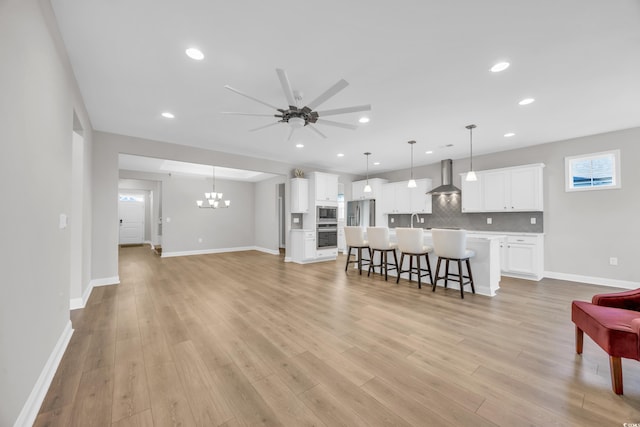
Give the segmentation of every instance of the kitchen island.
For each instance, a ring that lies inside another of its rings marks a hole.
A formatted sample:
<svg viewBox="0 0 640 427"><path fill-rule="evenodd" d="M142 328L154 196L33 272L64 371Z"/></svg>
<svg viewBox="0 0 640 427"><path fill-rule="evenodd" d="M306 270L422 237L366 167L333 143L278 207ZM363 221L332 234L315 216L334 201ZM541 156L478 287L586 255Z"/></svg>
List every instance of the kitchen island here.
<svg viewBox="0 0 640 427"><path fill-rule="evenodd" d="M489 296L495 296L499 286L501 276L500 257L500 241L505 235L498 235L474 233L471 232L467 234L467 248L472 250L476 253L470 260L475 289L477 294ZM437 256L433 252L429 254L429 259L432 269L432 274L435 281L437 260ZM424 235L424 243L428 246L433 247L431 231L425 230ZM396 236L394 228L389 230L390 242L397 243ZM459 289L459 283L449 281L448 287L452 289ZM450 272L457 272L457 265L451 262ZM409 259L405 259L403 269L408 268ZM444 280L439 280L438 286L444 287ZM408 273L403 273L402 278L408 279ZM398 261L400 260L400 251L396 250ZM368 253L364 253L362 259L368 259ZM396 271L390 271L389 275L396 276ZM444 270L444 265L441 265L441 275ZM414 274L413 276L417 282L417 278ZM470 288L468 285L465 290ZM377 256L375 261L378 262Z"/></svg>

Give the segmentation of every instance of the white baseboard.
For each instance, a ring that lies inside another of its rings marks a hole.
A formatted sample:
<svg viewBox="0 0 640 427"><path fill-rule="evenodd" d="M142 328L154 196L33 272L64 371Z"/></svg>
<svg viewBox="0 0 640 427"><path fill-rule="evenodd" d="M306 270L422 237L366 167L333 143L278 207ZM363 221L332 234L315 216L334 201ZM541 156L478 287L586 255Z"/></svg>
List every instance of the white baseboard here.
<svg viewBox="0 0 640 427"><path fill-rule="evenodd" d="M262 252L273 255L280 255L280 251L278 250L271 249L259 247L255 246L254 250Z"/></svg>
<svg viewBox="0 0 640 427"><path fill-rule="evenodd" d="M292 262L292 258L290 257L285 257L284 260L284 262Z"/></svg>
<svg viewBox="0 0 640 427"><path fill-rule="evenodd" d="M161 258L175 257L180 256L186 256L197 255L212 254L232 252L246 251L250 251L254 250L268 253L274 255L279 255L279 251L272 250L255 246L244 246L246 247L223 248L219 248L200 250L186 251L164 252L162 253Z"/></svg>
<svg viewBox="0 0 640 427"><path fill-rule="evenodd" d="M119 276L115 276L111 277L94 279L91 280L90 285L91 287L104 286L111 285L115 285L120 283Z"/></svg>
<svg viewBox="0 0 640 427"><path fill-rule="evenodd" d="M554 279L578 282L597 285L630 289L635 289L640 287L640 282L626 281L622 280L598 277L587 276L572 274L555 272L545 271L544 273L544 277Z"/></svg>
<svg viewBox="0 0 640 427"><path fill-rule="evenodd" d="M90 282L84 292L82 296L77 298L72 298L70 301L70 310L79 309L84 308L94 286Z"/></svg>
<svg viewBox="0 0 640 427"><path fill-rule="evenodd" d="M81 297L74 298L70 299L70 310L79 309L84 308L92 291L94 287L103 286L114 285L120 283L119 276L109 278L95 279L91 280L89 284Z"/></svg>
<svg viewBox="0 0 640 427"><path fill-rule="evenodd" d="M73 333L72 324L69 320L64 329L37 380L30 394L13 426L18 427L32 426L35 420L61 360Z"/></svg>

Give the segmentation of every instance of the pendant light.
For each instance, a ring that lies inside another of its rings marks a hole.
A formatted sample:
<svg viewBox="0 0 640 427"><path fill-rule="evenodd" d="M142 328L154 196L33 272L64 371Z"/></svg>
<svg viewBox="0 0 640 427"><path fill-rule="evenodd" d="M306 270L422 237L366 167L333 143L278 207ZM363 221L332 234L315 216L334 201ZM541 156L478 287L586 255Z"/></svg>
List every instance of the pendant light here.
<svg viewBox="0 0 640 427"><path fill-rule="evenodd" d="M472 135L473 129L477 127L475 124L470 124L464 128L469 129L470 133L470 169L466 176L466 181L477 181L477 177L473 169L472 159L473 155L472 148Z"/></svg>
<svg viewBox="0 0 640 427"><path fill-rule="evenodd" d="M213 172L213 184L211 193L207 192L205 193L205 197L207 201L207 204L204 204L203 200L197 200L196 203L199 208L209 208L214 209L225 208L229 208L230 204L230 200L226 200L222 201L223 193L217 193L216 190L215 171L215 167L212 168Z"/></svg>
<svg viewBox="0 0 640 427"><path fill-rule="evenodd" d="M369 177L368 173L369 157L371 154L370 152L365 152L364 155L367 156L366 159L366 168L367 166L366 173L366 184L363 190L364 193L371 193L372 191L372 189L370 185L369 184L369 180L368 182Z"/></svg>
<svg viewBox="0 0 640 427"><path fill-rule="evenodd" d="M413 146L416 142L415 140L408 141L408 142L411 146L411 164L410 179L407 186L409 188L416 188L417 185L415 180L413 176Z"/></svg>

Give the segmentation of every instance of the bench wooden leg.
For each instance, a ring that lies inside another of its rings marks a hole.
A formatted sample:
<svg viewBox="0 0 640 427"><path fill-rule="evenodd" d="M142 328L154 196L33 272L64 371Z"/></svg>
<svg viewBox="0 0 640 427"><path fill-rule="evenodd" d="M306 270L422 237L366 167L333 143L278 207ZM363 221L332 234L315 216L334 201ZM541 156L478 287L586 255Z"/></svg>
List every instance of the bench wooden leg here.
<svg viewBox="0 0 640 427"><path fill-rule="evenodd" d="M610 363L610 367L612 384L612 388L615 394L619 395L623 395L623 386L622 369L621 358L619 357L609 356Z"/></svg>
<svg viewBox="0 0 640 427"><path fill-rule="evenodd" d="M576 353L578 354L582 354L583 352L583 338L584 334L582 330L577 326L575 328L575 333Z"/></svg>

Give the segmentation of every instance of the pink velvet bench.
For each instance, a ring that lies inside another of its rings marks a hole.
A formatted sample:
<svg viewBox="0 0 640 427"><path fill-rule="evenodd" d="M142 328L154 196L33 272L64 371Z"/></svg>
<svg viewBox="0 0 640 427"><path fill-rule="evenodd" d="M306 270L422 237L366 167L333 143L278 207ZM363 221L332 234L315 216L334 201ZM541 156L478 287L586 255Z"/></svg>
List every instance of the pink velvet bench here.
<svg viewBox="0 0 640 427"><path fill-rule="evenodd" d="M583 351L583 334L585 333L609 355L612 386L613 391L619 395L623 394L623 387L621 358L640 360L640 289L616 293L595 295L592 299L592 303L581 301L572 301L572 320L576 327L576 352L581 355Z"/></svg>

